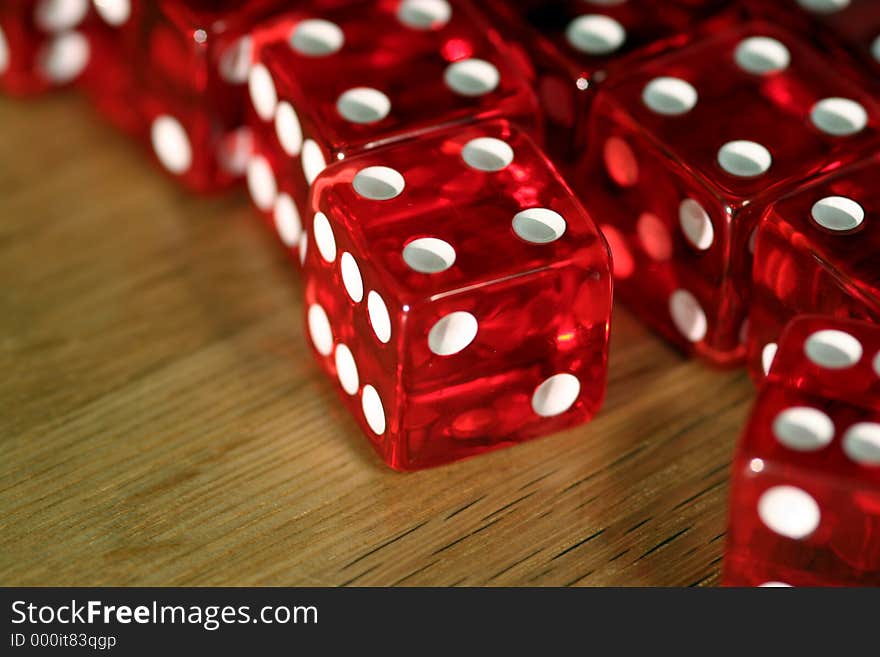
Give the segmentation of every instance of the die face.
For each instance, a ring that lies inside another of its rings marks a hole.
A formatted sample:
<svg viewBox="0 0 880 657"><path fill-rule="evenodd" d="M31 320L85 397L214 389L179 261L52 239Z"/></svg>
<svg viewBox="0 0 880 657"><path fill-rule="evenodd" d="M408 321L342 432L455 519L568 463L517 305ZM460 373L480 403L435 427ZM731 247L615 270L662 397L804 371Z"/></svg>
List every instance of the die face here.
<svg viewBox="0 0 880 657"><path fill-rule="evenodd" d="M312 3L296 9L260 29L254 36L257 62L251 77L251 97L256 110L253 121L258 151L274 172L277 187L292 197L300 213L306 214L309 185L327 163L445 125L498 117L514 118L536 131L539 122L534 96L494 30L487 28L468 2L441 2L429 6L436 14L413 11L419 3L380 1L355 4L341 8ZM272 213L271 202L259 208Z"/></svg>
<svg viewBox="0 0 880 657"><path fill-rule="evenodd" d="M874 183L880 173L880 160L874 158L865 163L844 169L808 188L782 199L771 206L755 237L754 300L750 314L749 365L754 377L762 379L765 360L787 321L796 315L815 313L841 318L880 319L880 266L875 255L880 247L880 195Z"/></svg>
<svg viewBox="0 0 880 657"><path fill-rule="evenodd" d="M872 323L807 316L793 322L784 334L768 382L763 387L738 449L734 465L728 554L747 562L774 564L798 571L808 570L828 583L874 585L880 582L880 330Z"/></svg>
<svg viewBox="0 0 880 657"><path fill-rule="evenodd" d="M6 3L0 10L0 91L16 95L30 95L68 84L78 80L93 59L88 36L93 24L88 0L27 0L22 2Z"/></svg>
<svg viewBox="0 0 880 657"><path fill-rule="evenodd" d="M332 319L352 328L342 338L351 341L355 361L364 359L387 419L386 451L379 450L394 467L417 470L542 435L584 421L595 413L604 395L611 296L609 251L594 225L532 141L505 122L490 122L446 130L389 147L372 150L329 167L314 185L315 217L309 231L309 247L304 269L308 296L314 279ZM350 405L369 435L376 436L355 398ZM323 361L329 373L333 367L325 353Z"/></svg>
<svg viewBox="0 0 880 657"><path fill-rule="evenodd" d="M736 363L744 354L744 323L751 290L751 238L762 209L777 196L828 169L854 160L877 145L873 101L831 72L818 55L788 35L762 23L752 23L644 64L637 75L611 82L597 95L591 132L591 150L572 182L591 203L614 250L618 292L657 330L681 346L719 364ZM852 104L820 103L826 95L852 97Z"/></svg>
<svg viewBox="0 0 880 657"><path fill-rule="evenodd" d="M751 203L778 195L778 191L842 162L853 162L877 143L878 108L872 98L840 75L830 62L791 35L765 23L755 22L694 44L644 65L638 74L607 89L611 100L626 108L629 117L676 161L685 164L694 176L733 206L748 199ZM846 103L821 103L829 99L848 99ZM695 135L708 135L707 139L694 139Z"/></svg>

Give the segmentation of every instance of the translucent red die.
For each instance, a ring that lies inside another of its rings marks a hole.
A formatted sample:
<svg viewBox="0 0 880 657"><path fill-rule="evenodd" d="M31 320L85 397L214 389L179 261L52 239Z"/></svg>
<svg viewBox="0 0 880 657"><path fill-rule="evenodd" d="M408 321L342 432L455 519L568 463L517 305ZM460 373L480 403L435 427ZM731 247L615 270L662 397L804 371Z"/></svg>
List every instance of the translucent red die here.
<svg viewBox="0 0 880 657"><path fill-rule="evenodd" d="M462 0L381 0L334 7L316 1L299 3L290 12L263 26L255 34L256 60L250 78L256 153L247 174L253 202L275 225L284 244L295 246L300 238L302 217L307 210L309 186L326 165L382 144L413 137L441 126L499 117L513 119L537 133L538 118L534 96L495 30L487 24L469 2Z"/></svg>
<svg viewBox="0 0 880 657"><path fill-rule="evenodd" d="M797 586L833 585L868 586L880 585L880 326L871 323L820 316L802 316L789 324L780 341L778 354L738 446L733 467L728 539L725 560L725 583L735 585L758 585L773 582Z"/></svg>
<svg viewBox="0 0 880 657"><path fill-rule="evenodd" d="M590 419L604 399L611 295L609 251L597 228L535 143L506 121L453 127L389 146L376 148L329 166L315 183L304 269L306 324L320 366L338 383L340 395L383 459L395 469L410 470L441 464L570 427Z"/></svg>
<svg viewBox="0 0 880 657"><path fill-rule="evenodd" d="M706 31L719 29L734 22L738 15L728 0L694 0L657 2L653 0L629 0L625 2L592 2L581 0L489 0L485 5L494 22L513 43L517 57L537 92L546 121L547 147L553 159L566 170L582 158L586 150L591 102L597 87L609 79L628 74L642 62L666 50L685 45Z"/></svg>
<svg viewBox="0 0 880 657"><path fill-rule="evenodd" d="M87 35L92 19L90 12L90 0L7 0L0 4L0 91L17 95L33 94L72 82L79 78L86 69L91 59L90 43Z"/></svg>
<svg viewBox="0 0 880 657"><path fill-rule="evenodd" d="M588 202L614 250L618 295L663 335L679 345L719 364L739 362L745 354L746 318L751 285L751 239L759 217L772 201L830 170L855 161L876 150L878 109L872 97L840 75L833 63L791 35L765 23L749 23L642 64L636 74L607 83L595 99L590 143L591 151L571 183Z"/></svg>
<svg viewBox="0 0 880 657"><path fill-rule="evenodd" d="M821 314L841 318L852 317L880 322L880 186L880 156L862 163L841 169L818 183L771 204L756 233L753 275L754 285L748 335L748 361L750 372L756 380L762 379L772 362L777 349L777 340L786 323L798 314Z"/></svg>
<svg viewBox="0 0 880 657"><path fill-rule="evenodd" d="M251 58L250 29L286 3L281 0L254 0L244 3L233 0L206 1L202 0L101 0L94 5L106 28L95 40L95 49L101 54L95 71L84 84L100 110L112 121L149 144L159 164L184 185L196 191L211 191L228 186L243 175L253 146L245 121L247 102L247 80Z"/></svg>

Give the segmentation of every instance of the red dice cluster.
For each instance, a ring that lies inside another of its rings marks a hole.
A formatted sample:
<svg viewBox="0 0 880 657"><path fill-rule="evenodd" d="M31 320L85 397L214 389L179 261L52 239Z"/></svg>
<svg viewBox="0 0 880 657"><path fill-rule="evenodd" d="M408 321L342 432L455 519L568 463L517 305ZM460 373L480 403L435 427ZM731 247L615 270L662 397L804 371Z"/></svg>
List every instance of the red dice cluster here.
<svg viewBox="0 0 880 657"><path fill-rule="evenodd" d="M193 191L217 191L245 178L254 204L282 243L303 280L305 324L317 360L381 457L395 469L412 470L441 464L587 422L604 398L612 291L667 340L717 366L746 362L761 391L735 458L726 582L733 584L880 584L880 255L880 4L874 0L522 0L249 0L25 0L0 6L0 90L23 95L76 83L107 118L147 145L161 167Z"/></svg>

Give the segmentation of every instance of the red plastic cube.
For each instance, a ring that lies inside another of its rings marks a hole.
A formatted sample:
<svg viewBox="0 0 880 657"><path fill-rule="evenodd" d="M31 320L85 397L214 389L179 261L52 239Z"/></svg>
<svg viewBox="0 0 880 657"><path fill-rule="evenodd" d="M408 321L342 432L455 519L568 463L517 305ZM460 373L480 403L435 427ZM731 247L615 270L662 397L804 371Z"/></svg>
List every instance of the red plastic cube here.
<svg viewBox="0 0 880 657"><path fill-rule="evenodd" d="M574 181L614 250L616 285L620 297L654 328L678 345L718 364L738 363L745 355L745 321L749 303L752 259L749 244L761 213L776 199L827 172L877 151L879 110L874 98L838 74L834 64L792 35L766 23L748 23L644 64L628 78L611 81L598 92L594 108L589 157Z"/></svg>
<svg viewBox="0 0 880 657"><path fill-rule="evenodd" d="M607 246L588 215L535 144L506 121L455 127L363 153L329 166L315 183L304 269L306 323L318 363L338 384L341 397L383 459L395 469L410 470L437 465L584 423L597 411L604 396L611 297L610 261Z"/></svg>
<svg viewBox="0 0 880 657"><path fill-rule="evenodd" d="M789 325L780 341L778 354L739 444L734 462L724 582L735 585L759 585L771 580L795 586L831 585L880 586L880 325L820 316L802 316Z"/></svg>
<svg viewBox="0 0 880 657"><path fill-rule="evenodd" d="M100 56L95 72L83 83L104 115L148 144L161 167L190 189L207 192L227 187L243 175L251 154L252 140L244 121L247 105L247 81L251 60L251 31L258 22L272 15L280 7L288 5L282 0L252 0L244 4L235 0L208 2L201 0L102 0L95 5L106 27L94 41Z"/></svg>

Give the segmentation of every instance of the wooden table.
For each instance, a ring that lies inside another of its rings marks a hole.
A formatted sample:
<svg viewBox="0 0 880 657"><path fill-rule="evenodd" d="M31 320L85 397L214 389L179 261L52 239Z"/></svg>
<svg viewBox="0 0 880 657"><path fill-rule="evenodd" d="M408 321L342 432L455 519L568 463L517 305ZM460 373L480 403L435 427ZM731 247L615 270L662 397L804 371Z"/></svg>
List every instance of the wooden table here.
<svg viewBox="0 0 880 657"><path fill-rule="evenodd" d="M97 119L82 100L66 95L27 103L0 99L0 547L0 585L716 585L724 541L728 470L732 448L753 396L752 386L743 371L720 373L679 356L619 308L615 315L608 401L602 414L588 426L443 468L407 475L393 473L378 460L311 360L302 331L299 279L240 191L215 200L189 196L152 168L139 149Z"/></svg>

